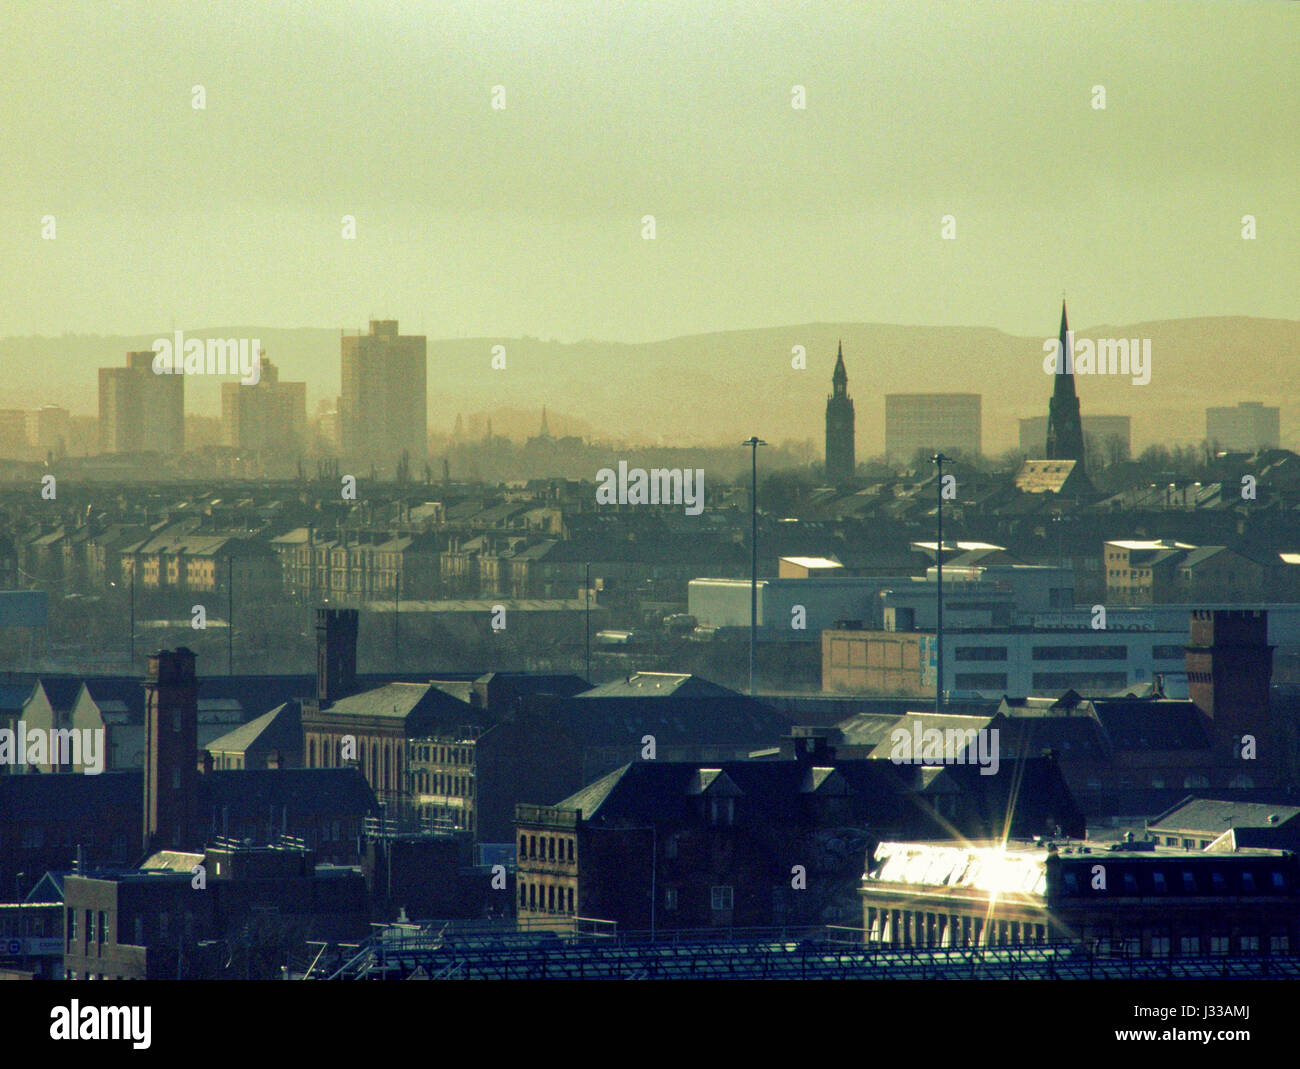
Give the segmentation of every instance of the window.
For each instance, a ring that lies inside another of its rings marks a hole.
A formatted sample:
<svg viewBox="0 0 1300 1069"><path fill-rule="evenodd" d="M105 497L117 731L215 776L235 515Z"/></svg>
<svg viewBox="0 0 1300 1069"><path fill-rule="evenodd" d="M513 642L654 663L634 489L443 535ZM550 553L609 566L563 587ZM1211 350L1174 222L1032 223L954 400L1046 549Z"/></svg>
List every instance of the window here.
<svg viewBox="0 0 1300 1069"><path fill-rule="evenodd" d="M521 833L519 841L519 854L521 857L526 856L527 844L527 836Z"/></svg>
<svg viewBox="0 0 1300 1069"><path fill-rule="evenodd" d="M574 889L570 886L567 890L567 898L568 912L571 914L575 913L574 898Z"/></svg>
<svg viewBox="0 0 1300 1069"><path fill-rule="evenodd" d="M1036 646L1031 648L1031 659L1036 661L1041 660L1125 660L1128 655L1127 646L1119 645L1099 646Z"/></svg>
<svg viewBox="0 0 1300 1069"><path fill-rule="evenodd" d="M1153 935L1151 939L1151 952L1152 956L1161 957L1166 957L1170 955L1171 941L1169 935Z"/></svg>
<svg viewBox="0 0 1300 1069"><path fill-rule="evenodd" d="M1278 871L1272 871L1271 876L1272 886L1274 890L1281 891L1285 890L1285 880L1282 872Z"/></svg>
<svg viewBox="0 0 1300 1069"><path fill-rule="evenodd" d="M181 711L178 709L174 709L172 715L172 724L173 732L180 733L182 729L181 724Z"/></svg>
<svg viewBox="0 0 1300 1069"><path fill-rule="evenodd" d="M1182 874L1183 893L1194 894L1196 891L1196 885L1193 872L1189 870L1182 870Z"/></svg>
<svg viewBox="0 0 1300 1069"><path fill-rule="evenodd" d="M1222 873L1216 871L1211 873L1212 886L1215 892L1220 893L1226 892L1226 880Z"/></svg>
<svg viewBox="0 0 1300 1069"><path fill-rule="evenodd" d="M529 850L528 854L529 858L537 858L537 839L535 835L529 835Z"/></svg>
<svg viewBox="0 0 1300 1069"><path fill-rule="evenodd" d="M519 905L521 909L526 908L526 883L521 882L519 886Z"/></svg>
<svg viewBox="0 0 1300 1069"><path fill-rule="evenodd" d="M548 912L555 912L556 902L555 887L550 885L547 889L547 906Z"/></svg>
<svg viewBox="0 0 1300 1069"><path fill-rule="evenodd" d="M1153 873L1154 890L1159 894L1163 894L1167 892L1167 885L1165 875L1162 871L1157 871Z"/></svg>
<svg viewBox="0 0 1300 1069"><path fill-rule="evenodd" d="M734 909L734 889L730 886L713 886L711 890L711 906L714 911L728 911Z"/></svg>
<svg viewBox="0 0 1300 1069"><path fill-rule="evenodd" d="M574 839L567 839L567 859L571 864L575 859L575 843Z"/></svg>
<svg viewBox="0 0 1300 1069"><path fill-rule="evenodd" d="M1211 955L1228 955L1230 938L1226 935L1212 935L1210 938L1210 951Z"/></svg>
<svg viewBox="0 0 1300 1069"><path fill-rule="evenodd" d="M530 883L528 887L529 909L532 910L536 909L537 902L536 899L536 885Z"/></svg>
<svg viewBox="0 0 1300 1069"><path fill-rule="evenodd" d="M1243 871L1241 875L1242 890L1246 893L1255 893L1256 887L1254 873L1249 871Z"/></svg>
<svg viewBox="0 0 1300 1069"><path fill-rule="evenodd" d="M1007 686L1007 678L1006 674L986 673L955 673L955 683L958 689L987 690L1004 690Z"/></svg>
<svg viewBox="0 0 1300 1069"><path fill-rule="evenodd" d="M1190 936L1183 936L1180 941L1180 953L1184 956L1195 956L1200 954L1200 940L1199 936L1192 935Z"/></svg>
<svg viewBox="0 0 1300 1069"><path fill-rule="evenodd" d="M548 838L548 848L549 860L556 861L556 838L552 836Z"/></svg>
<svg viewBox="0 0 1300 1069"><path fill-rule="evenodd" d="M1242 952L1258 952L1260 945L1260 939L1258 935L1242 935L1240 938L1240 948Z"/></svg>
<svg viewBox="0 0 1300 1069"><path fill-rule="evenodd" d="M1136 876L1133 872L1125 871L1122 875L1125 893L1136 895L1138 892L1138 885Z"/></svg>
<svg viewBox="0 0 1300 1069"><path fill-rule="evenodd" d="M664 908L668 911L675 911L678 907L678 892L677 888L671 887L666 887L664 894Z"/></svg>
<svg viewBox="0 0 1300 1069"><path fill-rule="evenodd" d="M1285 934L1277 934L1270 937L1270 949L1274 952L1289 952L1289 936Z"/></svg>
<svg viewBox="0 0 1300 1069"><path fill-rule="evenodd" d="M1007 650L1005 646L990 646L964 647L958 646L955 651L955 661L1007 661Z"/></svg>

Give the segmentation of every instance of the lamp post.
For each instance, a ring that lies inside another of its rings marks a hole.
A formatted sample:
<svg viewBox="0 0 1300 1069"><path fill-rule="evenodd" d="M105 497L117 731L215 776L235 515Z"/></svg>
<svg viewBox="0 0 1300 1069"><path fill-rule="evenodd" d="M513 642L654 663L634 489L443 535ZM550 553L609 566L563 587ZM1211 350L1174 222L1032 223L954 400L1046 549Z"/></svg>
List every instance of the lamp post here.
<svg viewBox="0 0 1300 1069"><path fill-rule="evenodd" d="M751 448L752 458L751 483L751 509L752 519L751 542L751 602L749 648L749 693L752 699L755 694L755 643L757 620L757 489L756 466L757 447L768 443L754 436L742 444Z"/></svg>
<svg viewBox="0 0 1300 1069"><path fill-rule="evenodd" d="M228 563L228 625L227 629L228 641L228 675L233 676L233 553L227 557Z"/></svg>
<svg viewBox="0 0 1300 1069"><path fill-rule="evenodd" d="M943 545L942 508L944 484L943 479L943 462L951 460L938 451L931 459L936 466L938 490L936 560L937 568L936 605L936 678L935 713L941 713L943 704L943 620L942 582L943 574L942 563Z"/></svg>
<svg viewBox="0 0 1300 1069"><path fill-rule="evenodd" d="M589 684L591 683L590 620L591 597L590 576L590 562L586 562L584 576L584 588L585 606L584 619L585 641L585 663L586 679Z"/></svg>
<svg viewBox="0 0 1300 1069"><path fill-rule="evenodd" d="M27 961L27 954L26 933L23 926L23 900L21 890L22 883L25 878L25 872L20 872L15 874L15 899L17 903L18 923L18 937L20 941L20 969L25 969Z"/></svg>

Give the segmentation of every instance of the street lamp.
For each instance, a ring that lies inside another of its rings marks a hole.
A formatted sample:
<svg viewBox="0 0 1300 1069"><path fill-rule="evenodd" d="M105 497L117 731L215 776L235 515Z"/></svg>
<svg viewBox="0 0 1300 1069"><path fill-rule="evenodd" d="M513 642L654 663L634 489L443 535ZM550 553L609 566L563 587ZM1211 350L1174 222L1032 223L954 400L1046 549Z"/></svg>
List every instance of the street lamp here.
<svg viewBox="0 0 1300 1069"><path fill-rule="evenodd" d="M757 447L768 443L754 436L741 445L751 447L752 459L751 488L751 507L752 521L751 544L751 604L749 646L749 693L752 698L755 694L754 665L755 659L755 641L757 621L757 496L756 465Z"/></svg>
<svg viewBox="0 0 1300 1069"><path fill-rule="evenodd" d="M943 702L943 639L942 564L943 542L942 533L943 463L952 460L938 451L931 459L936 466L938 490L936 560L937 568L936 607L936 680L935 713L941 713Z"/></svg>

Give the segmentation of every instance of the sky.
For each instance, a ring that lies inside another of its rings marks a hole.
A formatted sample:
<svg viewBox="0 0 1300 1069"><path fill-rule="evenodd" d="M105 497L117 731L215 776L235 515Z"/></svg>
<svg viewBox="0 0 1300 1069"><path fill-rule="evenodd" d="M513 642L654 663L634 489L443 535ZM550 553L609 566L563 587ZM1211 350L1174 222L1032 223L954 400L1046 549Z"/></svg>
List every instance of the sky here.
<svg viewBox="0 0 1300 1069"><path fill-rule="evenodd" d="M132 3L7 1L0 50L0 336L129 333L234 325L358 327L374 316L435 338L482 336L634 342L793 323L867 322L984 326L1041 338L1066 292L1084 324L1225 315L1295 318L1300 242L1300 5L1279 3L907 3L679 0L643 4L473 0L468 3ZM1245 215L1255 218L1256 238L1242 238ZM355 218L356 238L343 237L344 216Z"/></svg>

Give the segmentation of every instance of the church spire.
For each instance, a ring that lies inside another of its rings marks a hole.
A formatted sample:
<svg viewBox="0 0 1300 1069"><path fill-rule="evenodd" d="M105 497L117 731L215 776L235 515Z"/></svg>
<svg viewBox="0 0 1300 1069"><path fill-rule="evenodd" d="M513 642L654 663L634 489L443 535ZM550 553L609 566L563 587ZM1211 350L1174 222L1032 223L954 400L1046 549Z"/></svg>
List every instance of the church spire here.
<svg viewBox="0 0 1300 1069"><path fill-rule="evenodd" d="M1072 349L1065 302L1063 298L1054 389L1050 400L1046 444L1047 460L1075 460L1081 473L1085 467L1085 447L1081 422L1080 403L1075 390Z"/></svg>
<svg viewBox="0 0 1300 1069"><path fill-rule="evenodd" d="M1075 397L1075 385L1073 375L1073 360L1065 299L1063 297L1059 336L1059 351L1062 365L1058 365L1054 394L1061 397Z"/></svg>
<svg viewBox="0 0 1300 1069"><path fill-rule="evenodd" d="M543 438L549 437L546 408L545 404L542 409L541 425L539 436Z"/></svg>

